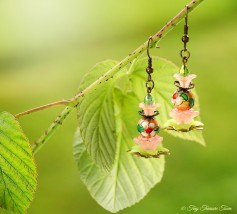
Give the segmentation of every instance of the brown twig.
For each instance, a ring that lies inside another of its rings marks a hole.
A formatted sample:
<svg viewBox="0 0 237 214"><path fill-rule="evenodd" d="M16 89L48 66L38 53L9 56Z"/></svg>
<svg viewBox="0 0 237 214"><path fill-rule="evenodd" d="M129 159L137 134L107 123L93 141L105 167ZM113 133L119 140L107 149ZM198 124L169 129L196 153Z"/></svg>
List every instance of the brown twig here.
<svg viewBox="0 0 237 214"><path fill-rule="evenodd" d="M51 103L41 106L35 108L19 113L15 115L15 118L18 118L23 116L26 115L39 111L45 109L49 108L53 106L63 105L67 105L72 101L68 100L62 100L60 101L59 101Z"/></svg>

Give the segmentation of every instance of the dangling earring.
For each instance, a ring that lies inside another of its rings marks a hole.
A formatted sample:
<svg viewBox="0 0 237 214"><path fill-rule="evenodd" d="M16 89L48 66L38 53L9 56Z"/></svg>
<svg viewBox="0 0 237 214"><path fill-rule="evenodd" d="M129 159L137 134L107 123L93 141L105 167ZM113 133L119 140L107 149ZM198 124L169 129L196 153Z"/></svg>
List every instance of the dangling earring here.
<svg viewBox="0 0 237 214"><path fill-rule="evenodd" d="M155 158L159 158L160 155L164 155L169 154L169 150L162 147L161 142L163 141L163 137L159 136L158 134L160 130L158 123L155 118L159 113L156 109L161 105L154 103L153 99L151 95L152 90L154 87L154 82L152 79L151 75L153 72L152 63L152 59L149 53L149 48L152 37L150 37L148 41L147 50L148 62L148 66L146 69L148 76L146 83L147 94L144 99L144 102L139 104L139 107L144 110L138 112L143 117L138 122L137 129L140 135L132 140L138 145L132 147L129 151L131 153L138 156L148 158L152 157Z"/></svg>
<svg viewBox="0 0 237 214"><path fill-rule="evenodd" d="M190 57L190 53L187 48L187 44L189 40L188 31L188 6L186 6L186 13L184 29L184 34L182 37L182 41L184 44L184 48L181 50L180 55L182 59L183 64L180 70L179 74L174 74L174 78L178 79L173 83L178 88L173 95L172 100L173 106L174 104L174 109L170 111L170 115L173 119L167 121L165 125L165 129L177 131L182 132L188 132L192 130L202 130L204 125L200 121L196 121L193 119L199 115L199 111L194 111L193 109L195 102L194 96L190 89L194 89L194 85L191 81L197 76L194 74L189 74L189 71L187 67L187 62Z"/></svg>

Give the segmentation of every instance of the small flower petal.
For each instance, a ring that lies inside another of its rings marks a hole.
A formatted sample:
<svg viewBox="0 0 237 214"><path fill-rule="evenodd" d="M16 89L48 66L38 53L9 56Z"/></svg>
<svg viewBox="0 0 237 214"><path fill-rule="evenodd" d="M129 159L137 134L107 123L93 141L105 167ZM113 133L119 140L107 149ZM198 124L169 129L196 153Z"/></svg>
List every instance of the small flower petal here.
<svg viewBox="0 0 237 214"><path fill-rule="evenodd" d="M199 115L199 112L192 109L187 110L183 111L176 109L172 109L174 110L170 111L169 115L174 119L177 124L189 124L192 120L195 117Z"/></svg>
<svg viewBox="0 0 237 214"><path fill-rule="evenodd" d="M139 106L141 108L143 108L144 112L144 114L149 116L153 115L155 110L159 107L160 107L160 104L158 103L150 105L145 105L144 103L140 103Z"/></svg>
<svg viewBox="0 0 237 214"><path fill-rule="evenodd" d="M147 138L140 136L137 137L133 139L135 143L136 143L142 148L140 149L147 150L154 150L156 149L158 144L161 142L162 142L163 139L164 138L156 135L155 137Z"/></svg>
<svg viewBox="0 0 237 214"><path fill-rule="evenodd" d="M183 88L188 88L192 80L192 79L196 78L196 75L195 74L191 74L187 76L183 76L179 74L175 73L177 74L174 74L174 78L176 78L179 82L180 86Z"/></svg>

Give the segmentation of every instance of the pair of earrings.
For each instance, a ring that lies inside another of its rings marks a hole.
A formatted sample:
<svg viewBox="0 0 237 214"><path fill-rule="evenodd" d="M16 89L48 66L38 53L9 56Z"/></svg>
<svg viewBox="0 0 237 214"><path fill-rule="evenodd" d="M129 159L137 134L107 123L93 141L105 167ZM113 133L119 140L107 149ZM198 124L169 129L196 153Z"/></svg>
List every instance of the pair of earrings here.
<svg viewBox="0 0 237 214"><path fill-rule="evenodd" d="M194 118L198 116L200 112L192 110L195 103L195 99L193 94L190 90L194 88L192 81L197 76L194 74L190 74L187 65L188 60L190 56L190 53L187 48L187 44L189 40L188 31L188 7L187 12L185 19L184 32L182 39L184 46L180 53L182 60L183 65L182 66L179 73L173 74L175 79L174 84L177 88L172 97L171 101L174 107L169 113L169 114L172 119L168 120L164 125L164 129L169 130L180 132L188 132L194 130L203 130L203 125L200 121L195 121ZM137 129L140 134L138 137L134 138L134 142L138 145L132 147L129 153L139 156L147 158L153 157L154 158L158 158L162 155L168 155L170 151L162 146L163 137L159 136L160 126L155 118L160 112L156 110L161 104L155 103L151 95L152 90L154 87L154 82L152 79L151 75L153 72L152 63L152 59L149 53L149 48L152 38L150 37L148 41L147 51L148 61L148 66L146 70L148 77L146 82L147 94L144 99L144 102L139 104L139 107L144 109L138 113L143 117L138 121Z"/></svg>

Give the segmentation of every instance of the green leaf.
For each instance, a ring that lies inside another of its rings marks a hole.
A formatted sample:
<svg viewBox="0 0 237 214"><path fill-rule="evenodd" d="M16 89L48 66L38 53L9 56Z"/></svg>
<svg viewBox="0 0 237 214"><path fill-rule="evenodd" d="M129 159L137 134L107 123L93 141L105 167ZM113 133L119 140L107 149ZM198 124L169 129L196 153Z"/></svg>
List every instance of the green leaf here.
<svg viewBox="0 0 237 214"><path fill-rule="evenodd" d="M133 144L132 137L137 135L137 131L135 126L139 117L136 110L129 108L132 106L137 105L138 101L134 94L131 93L125 97L119 96L117 95L116 99L118 103L116 105L117 137L117 151L114 165L109 173L102 170L94 164L86 150L78 129L76 140L74 146L74 155L76 159L81 178L92 196L102 207L112 212L118 212L118 211L134 204L141 200L149 191L153 187L161 180L164 169L164 157L157 159L151 159L139 158L128 153L127 152ZM123 107L121 112L121 106Z"/></svg>
<svg viewBox="0 0 237 214"><path fill-rule="evenodd" d="M179 69L176 65L169 61L165 59L157 57L153 57L153 66L154 70L152 74L152 78L155 83L155 88L153 89L152 94L154 101L159 103L162 105L159 109L160 114L157 118L161 127L168 120L170 119L168 112L174 108L171 102L172 95L177 88L173 84L174 80L173 75L174 73L178 73ZM139 99L143 101L145 92L144 86L144 82L147 77L145 70L147 63L147 59L142 59L137 61L137 62L133 67L130 78L132 83L132 87L134 92ZM185 133L181 133L173 131L167 131L167 133L180 138L197 142L205 146L205 141L203 137L202 132L198 130ZM199 103L198 96L195 89L192 89L192 93L194 94L195 98L195 103L194 110L200 111L199 107ZM200 120L200 117L196 117L195 120ZM165 138L164 143L165 145Z"/></svg>
<svg viewBox="0 0 237 214"><path fill-rule="evenodd" d="M92 158L95 163L104 169L108 170L113 166L116 149L116 134L115 125L114 110L112 90L114 82L115 80L111 79L95 87L91 93L84 97L77 109L78 111L78 120L84 142L87 150L89 154ZM101 76L107 71L117 64L117 62L112 60L108 60L97 64L83 79L79 88L79 91L85 88Z"/></svg>
<svg viewBox="0 0 237 214"><path fill-rule="evenodd" d="M113 80L108 81L103 85L98 87L90 94L81 101L78 114L80 131L78 131L74 147L74 153L82 181L84 182L93 198L102 206L106 209L112 212L116 212L136 203L144 197L149 191L154 186L161 180L164 169L164 157L157 159L146 159L133 156L127 152L134 144L132 139L139 134L136 129L137 123L140 118L138 104L143 101L146 94L145 82L147 77L145 70L147 66L147 59L134 61L128 72L125 70L114 76ZM178 71L178 67L172 63L162 58L153 58L154 73L151 75L155 82L155 87L152 93L153 99L161 104L160 114L157 118L160 125L164 124L169 118L168 113L173 107L171 103L171 97L176 88L173 84L173 74ZM80 89L84 88L97 79L117 62L112 61L106 61L99 64L95 67L87 75L82 82ZM200 143L204 142L201 132L195 131L188 133L184 133L168 132L173 135L185 139L193 140ZM104 165L109 166L107 171L103 171ZM102 112L102 114L95 115L96 110ZM106 119L106 125L99 122ZM196 108L198 111L198 105L196 104ZM108 136L112 136L110 140Z"/></svg>
<svg viewBox="0 0 237 214"><path fill-rule="evenodd" d="M7 211L11 211L17 214L21 214L25 213L30 203L33 199L33 197L36 187L36 168L34 162L32 158L32 153L29 142L22 131L19 124L12 115L6 112L2 112L0 115L0 207L7 210Z"/></svg>
<svg viewBox="0 0 237 214"><path fill-rule="evenodd" d="M5 209L0 208L0 213L3 214L16 214L12 212Z"/></svg>

